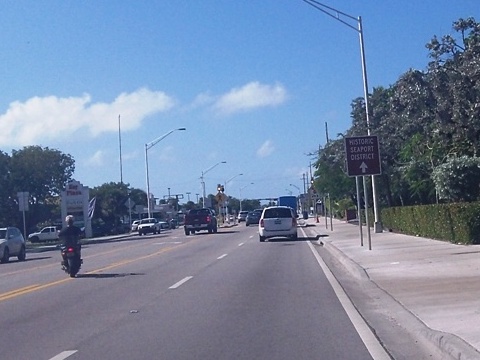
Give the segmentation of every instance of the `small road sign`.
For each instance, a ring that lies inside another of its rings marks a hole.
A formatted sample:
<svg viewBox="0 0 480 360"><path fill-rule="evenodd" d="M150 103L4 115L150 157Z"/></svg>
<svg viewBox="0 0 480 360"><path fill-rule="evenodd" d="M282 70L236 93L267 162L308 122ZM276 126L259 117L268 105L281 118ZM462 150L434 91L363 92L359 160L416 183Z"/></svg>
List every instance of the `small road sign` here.
<svg viewBox="0 0 480 360"><path fill-rule="evenodd" d="M347 165L347 170L348 176L364 176L377 175L381 174L381 168L380 155L378 141L378 137L374 135L370 136L352 137L345 137L345 145Z"/></svg>

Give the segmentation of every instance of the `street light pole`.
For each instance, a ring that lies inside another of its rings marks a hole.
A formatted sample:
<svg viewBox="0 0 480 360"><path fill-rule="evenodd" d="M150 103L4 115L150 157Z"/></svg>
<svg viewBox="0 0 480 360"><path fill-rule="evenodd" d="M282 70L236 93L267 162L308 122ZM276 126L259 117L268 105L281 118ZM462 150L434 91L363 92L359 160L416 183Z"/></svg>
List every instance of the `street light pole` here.
<svg viewBox="0 0 480 360"><path fill-rule="evenodd" d="M221 161L212 166L206 170L204 171L202 171L201 179L202 191L202 197L203 195L202 202L202 206L205 207L205 200L206 194L205 185L204 176L207 172L211 170L220 164L224 164L227 162L225 161Z"/></svg>
<svg viewBox="0 0 480 360"><path fill-rule="evenodd" d="M149 177L148 156L148 150L154 146L159 142L172 133L176 131L183 131L187 129L185 128L178 128L176 129L170 130L170 131L156 139L150 142L145 144L145 156L146 176L147 198L147 202L148 216L150 219L151 215L151 209L150 192Z"/></svg>
<svg viewBox="0 0 480 360"><path fill-rule="evenodd" d="M368 86L366 65L363 32L362 21L361 16L357 17L352 16L321 3L315 0L302 0L318 10L342 23L355 31L359 34L363 81L364 97L366 116L367 135L370 135L370 114L369 107ZM371 178L372 186L373 203L375 220L374 228L376 233L382 232L382 227L379 215L376 192L375 177L373 174ZM340 15L342 15L357 22L357 27L353 26L344 20L340 19ZM365 177L363 177L363 181L365 184ZM331 13L332 11L335 15Z"/></svg>
<svg viewBox="0 0 480 360"><path fill-rule="evenodd" d="M239 173L241 174L238 174L225 181L224 186L224 194L227 194L226 187L227 189L227 183L228 183L235 178L239 176L242 176L243 174L244 173ZM225 203L225 214L227 214L227 206Z"/></svg>
<svg viewBox="0 0 480 360"><path fill-rule="evenodd" d="M293 184L290 184L290 186L295 187L299 192L299 196L301 194L300 189L299 187Z"/></svg>
<svg viewBox="0 0 480 360"><path fill-rule="evenodd" d="M246 188L247 186L255 184L252 181L251 183L244 186L239 189L240 195L240 211L242 211L242 190Z"/></svg>
<svg viewBox="0 0 480 360"><path fill-rule="evenodd" d="M234 179L235 178L239 176L242 176L243 174L244 173L239 173L241 174L238 174L225 181L224 186L224 191L226 194L226 189L227 183Z"/></svg>

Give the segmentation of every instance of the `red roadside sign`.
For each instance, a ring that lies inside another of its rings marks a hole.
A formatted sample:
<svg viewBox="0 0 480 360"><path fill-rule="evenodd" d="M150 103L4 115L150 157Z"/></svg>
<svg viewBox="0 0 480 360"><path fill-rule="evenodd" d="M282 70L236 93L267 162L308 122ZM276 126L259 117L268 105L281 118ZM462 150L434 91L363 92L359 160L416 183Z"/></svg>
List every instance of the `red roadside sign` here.
<svg viewBox="0 0 480 360"><path fill-rule="evenodd" d="M367 135L369 136L351 137L345 137L345 146L347 165L347 170L348 176L364 176L377 175L381 174L381 166L378 139L377 135Z"/></svg>

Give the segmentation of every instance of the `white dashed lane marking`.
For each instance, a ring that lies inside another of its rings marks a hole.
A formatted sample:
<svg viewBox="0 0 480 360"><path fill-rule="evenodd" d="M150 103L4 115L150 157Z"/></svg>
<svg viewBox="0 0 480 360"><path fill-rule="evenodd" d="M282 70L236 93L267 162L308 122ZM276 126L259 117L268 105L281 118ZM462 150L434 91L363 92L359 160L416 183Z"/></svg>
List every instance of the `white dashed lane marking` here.
<svg viewBox="0 0 480 360"><path fill-rule="evenodd" d="M179 287L189 280L193 278L193 276L188 276L176 283L170 287L168 288L171 289L175 289Z"/></svg>
<svg viewBox="0 0 480 360"><path fill-rule="evenodd" d="M62 360L66 359L77 352L77 350L71 350L67 351L64 351L53 357L49 360Z"/></svg>

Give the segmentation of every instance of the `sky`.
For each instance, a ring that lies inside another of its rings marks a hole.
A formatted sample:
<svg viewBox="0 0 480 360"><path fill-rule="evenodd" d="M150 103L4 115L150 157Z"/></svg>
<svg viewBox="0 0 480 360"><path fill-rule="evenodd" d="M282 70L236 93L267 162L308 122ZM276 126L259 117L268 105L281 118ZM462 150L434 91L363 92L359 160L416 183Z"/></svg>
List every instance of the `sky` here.
<svg viewBox="0 0 480 360"><path fill-rule="evenodd" d="M70 154L75 160L74 179L91 188L110 182L123 182L146 191L146 145L159 141L147 150L150 191L157 199L181 193L185 202L202 196L201 178L203 173L207 195L216 193L217 184L225 184L225 193L236 198L271 198L304 192L304 179L309 178L316 151L326 143L326 138L334 139L351 127L351 101L364 95L358 31L316 9L302 0L232 0L140 1L6 0L0 6L0 150L9 154L26 146L37 145ZM454 34L452 23L460 18L473 17L480 22L480 4L478 0L324 0L324 4L354 18L338 17L356 28L359 15L362 19L369 90L392 85L409 69L426 70L429 60L426 45L433 37Z"/></svg>

